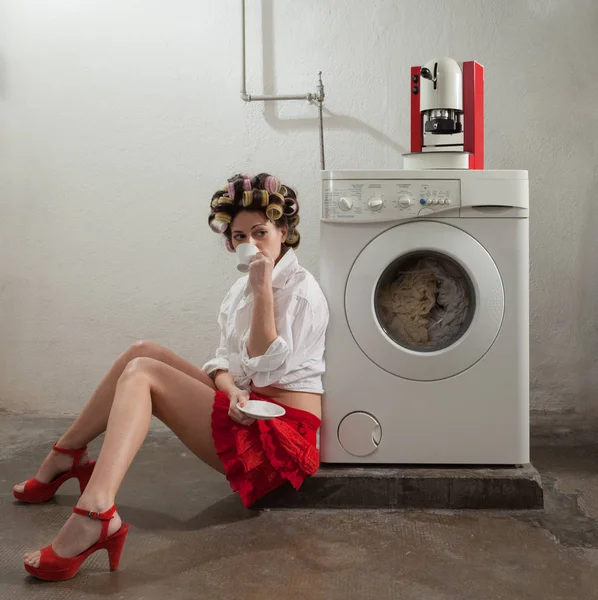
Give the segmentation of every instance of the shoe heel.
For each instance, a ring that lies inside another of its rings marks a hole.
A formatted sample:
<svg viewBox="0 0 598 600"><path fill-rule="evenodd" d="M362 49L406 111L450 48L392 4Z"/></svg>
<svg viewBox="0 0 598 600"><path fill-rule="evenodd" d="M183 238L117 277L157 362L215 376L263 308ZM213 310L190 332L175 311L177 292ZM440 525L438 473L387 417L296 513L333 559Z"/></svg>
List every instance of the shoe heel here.
<svg viewBox="0 0 598 600"><path fill-rule="evenodd" d="M78 478L81 495L84 491L88 484L94 469L95 461L93 461L77 469L76 477Z"/></svg>
<svg viewBox="0 0 598 600"><path fill-rule="evenodd" d="M119 565L123 549L128 533L128 524L124 532L124 533L106 541L104 545L109 555L110 570L113 571L117 570Z"/></svg>

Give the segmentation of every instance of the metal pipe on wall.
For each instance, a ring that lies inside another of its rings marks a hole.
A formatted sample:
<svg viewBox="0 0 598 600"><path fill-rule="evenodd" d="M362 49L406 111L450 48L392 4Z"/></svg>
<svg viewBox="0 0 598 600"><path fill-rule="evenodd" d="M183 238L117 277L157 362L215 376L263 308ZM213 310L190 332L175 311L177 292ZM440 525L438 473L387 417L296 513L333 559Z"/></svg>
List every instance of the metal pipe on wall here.
<svg viewBox="0 0 598 600"><path fill-rule="evenodd" d="M275 101L302 100L313 101L313 94L297 95L247 95L243 98L246 102L257 101Z"/></svg>
<svg viewBox="0 0 598 600"><path fill-rule="evenodd" d="M291 95L253 95L247 93L246 74L246 0L241 0L242 29L241 33L242 45L242 72L241 97L244 102L263 101L283 101L300 100L317 103L319 108L320 157L321 169L325 170L323 126L323 109L322 107L325 96L324 87L321 76L321 71L319 74L319 80L316 93L311 93Z"/></svg>
<svg viewBox="0 0 598 600"><path fill-rule="evenodd" d="M241 28L242 40L242 77L241 96L243 100L247 96L246 87L246 53L245 24L246 20L245 7L245 0L241 0L242 24L241 22L242 30Z"/></svg>
<svg viewBox="0 0 598 600"><path fill-rule="evenodd" d="M287 95L253 95L247 93L246 84L246 0L241 0L242 29L241 33L242 41L242 74L241 97L245 102L260 101L276 101L301 100L321 102L324 100L324 89L320 78L318 89L316 93L297 94Z"/></svg>

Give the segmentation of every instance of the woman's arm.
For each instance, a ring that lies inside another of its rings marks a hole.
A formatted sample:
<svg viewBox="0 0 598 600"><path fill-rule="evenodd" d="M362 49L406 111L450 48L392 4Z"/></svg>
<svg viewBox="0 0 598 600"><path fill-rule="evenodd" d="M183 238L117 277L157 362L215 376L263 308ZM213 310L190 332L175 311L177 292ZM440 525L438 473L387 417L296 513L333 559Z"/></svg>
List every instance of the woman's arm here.
<svg viewBox="0 0 598 600"><path fill-rule="evenodd" d="M238 409L237 404L244 406L249 398L249 392L239 389L234 382L228 371L219 370L215 373L214 380L217 389L225 393L229 396L229 415L233 420L242 425L247 426L251 425L255 420Z"/></svg>
<svg viewBox="0 0 598 600"><path fill-rule="evenodd" d="M275 322L273 290L270 282L270 285L254 291L254 299L253 303L250 330L247 346L248 353L251 358L264 355L273 342L277 339L278 335Z"/></svg>
<svg viewBox="0 0 598 600"><path fill-rule="evenodd" d="M273 290L272 285L272 274L275 260L260 251L250 265L249 278L254 296L249 336L247 343L247 350L250 358L263 356L278 336L275 323Z"/></svg>
<svg viewBox="0 0 598 600"><path fill-rule="evenodd" d="M228 371L222 370L218 370L214 375L214 382L217 389L224 392L228 394L229 393L237 390L237 386L236 386L232 377Z"/></svg>

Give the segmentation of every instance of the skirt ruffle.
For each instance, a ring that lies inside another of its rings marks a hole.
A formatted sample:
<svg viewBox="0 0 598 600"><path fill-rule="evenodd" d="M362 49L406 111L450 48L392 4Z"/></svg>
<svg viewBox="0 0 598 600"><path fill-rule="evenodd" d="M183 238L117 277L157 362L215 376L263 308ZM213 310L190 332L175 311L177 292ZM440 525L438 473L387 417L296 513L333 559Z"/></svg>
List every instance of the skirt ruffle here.
<svg viewBox="0 0 598 600"><path fill-rule="evenodd" d="M248 427L236 423L229 416L229 399L226 393L216 392L212 417L212 432L216 451L223 464L227 479L235 492L239 494L244 506L249 507L259 499L288 481L295 489L299 489L306 477L315 474L320 465L319 452L316 446L316 435L321 421L311 413L283 405L286 411L284 416L267 421L258 420ZM270 398L264 398L252 393L250 399L277 403Z"/></svg>

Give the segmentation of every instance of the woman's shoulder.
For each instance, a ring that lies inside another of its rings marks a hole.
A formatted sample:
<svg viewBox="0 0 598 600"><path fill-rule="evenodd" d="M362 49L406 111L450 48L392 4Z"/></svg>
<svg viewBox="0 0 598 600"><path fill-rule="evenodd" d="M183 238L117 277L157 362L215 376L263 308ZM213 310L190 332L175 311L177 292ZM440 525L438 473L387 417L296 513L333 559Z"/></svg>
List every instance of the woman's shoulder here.
<svg viewBox="0 0 598 600"><path fill-rule="evenodd" d="M298 264L297 269L289 279L285 287L285 291L290 294L303 298L313 308L319 308L323 305L327 306L326 300L320 285L317 280L310 271Z"/></svg>

